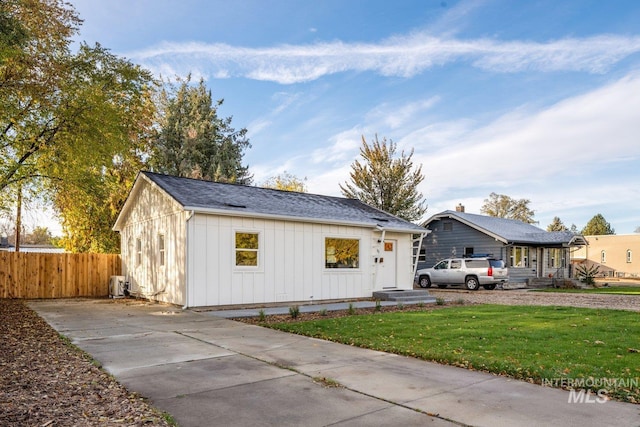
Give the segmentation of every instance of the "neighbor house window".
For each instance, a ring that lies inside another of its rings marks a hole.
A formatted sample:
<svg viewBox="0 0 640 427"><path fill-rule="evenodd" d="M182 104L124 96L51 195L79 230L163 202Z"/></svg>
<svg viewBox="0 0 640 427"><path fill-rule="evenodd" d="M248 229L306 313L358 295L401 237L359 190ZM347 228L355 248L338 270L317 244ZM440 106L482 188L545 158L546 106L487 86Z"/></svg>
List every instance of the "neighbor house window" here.
<svg viewBox="0 0 640 427"><path fill-rule="evenodd" d="M629 248L626 252L626 261L627 263L631 263L632 261L632 252Z"/></svg>
<svg viewBox="0 0 640 427"><path fill-rule="evenodd" d="M515 246L511 248L510 261L510 267L522 267L524 268L529 266L529 247L524 247Z"/></svg>
<svg viewBox="0 0 640 427"><path fill-rule="evenodd" d="M142 243L140 238L137 238L136 241L136 265L139 266L142 264Z"/></svg>
<svg viewBox="0 0 640 427"><path fill-rule="evenodd" d="M164 234L159 234L158 237L158 245L159 265L164 267L165 263L165 238Z"/></svg>
<svg viewBox="0 0 640 427"><path fill-rule="evenodd" d="M258 266L259 244L259 234L251 232L235 232L235 266L243 266L256 267Z"/></svg>
<svg viewBox="0 0 640 427"><path fill-rule="evenodd" d="M330 238L325 238L325 268L359 268L359 239Z"/></svg>
<svg viewBox="0 0 640 427"><path fill-rule="evenodd" d="M419 256L418 261L423 262L427 261L426 260L426 250L425 248L421 248L419 252Z"/></svg>
<svg viewBox="0 0 640 427"><path fill-rule="evenodd" d="M601 263L606 263L606 253L603 249L601 252Z"/></svg>
<svg viewBox="0 0 640 427"><path fill-rule="evenodd" d="M443 222L443 231L452 231L453 229L453 223L451 222Z"/></svg>
<svg viewBox="0 0 640 427"><path fill-rule="evenodd" d="M474 248L472 247L465 247L464 250L464 257L472 257L474 253Z"/></svg>
<svg viewBox="0 0 640 427"><path fill-rule="evenodd" d="M566 267L565 251L563 249L553 248L555 249L550 248L548 251L548 267L555 268Z"/></svg>

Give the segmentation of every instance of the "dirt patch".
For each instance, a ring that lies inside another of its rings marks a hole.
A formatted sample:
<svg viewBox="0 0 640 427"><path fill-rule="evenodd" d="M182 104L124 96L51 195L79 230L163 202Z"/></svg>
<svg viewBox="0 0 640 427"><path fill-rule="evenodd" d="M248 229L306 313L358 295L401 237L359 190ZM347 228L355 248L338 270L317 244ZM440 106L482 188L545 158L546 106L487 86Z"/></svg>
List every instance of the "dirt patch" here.
<svg viewBox="0 0 640 427"><path fill-rule="evenodd" d="M113 378L96 366L88 356L63 338L22 301L0 299L0 425L33 426L170 426L166 419L137 394L129 392Z"/></svg>

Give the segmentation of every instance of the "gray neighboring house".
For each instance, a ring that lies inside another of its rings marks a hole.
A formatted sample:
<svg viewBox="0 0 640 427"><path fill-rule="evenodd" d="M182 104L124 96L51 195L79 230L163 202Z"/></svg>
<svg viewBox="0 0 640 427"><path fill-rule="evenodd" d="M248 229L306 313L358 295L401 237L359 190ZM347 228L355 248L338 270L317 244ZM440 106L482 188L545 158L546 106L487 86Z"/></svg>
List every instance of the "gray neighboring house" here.
<svg viewBox="0 0 640 427"><path fill-rule="evenodd" d="M144 172L140 172L114 227L121 235L121 256L124 274L133 294L186 307L310 301L371 297L373 292L385 289L412 289L415 270L414 254L421 238L428 232L423 228L353 199L212 182Z"/></svg>
<svg viewBox="0 0 640 427"><path fill-rule="evenodd" d="M583 236L570 232L549 232L521 221L467 213L460 204L455 211L448 210L437 214L428 219L423 225L430 233L424 238L419 260L419 268L431 267L439 260L455 256L459 257L487 255L504 260L509 269L510 282L529 282L534 279L553 278L573 278L570 263L570 254L578 248L587 244Z"/></svg>

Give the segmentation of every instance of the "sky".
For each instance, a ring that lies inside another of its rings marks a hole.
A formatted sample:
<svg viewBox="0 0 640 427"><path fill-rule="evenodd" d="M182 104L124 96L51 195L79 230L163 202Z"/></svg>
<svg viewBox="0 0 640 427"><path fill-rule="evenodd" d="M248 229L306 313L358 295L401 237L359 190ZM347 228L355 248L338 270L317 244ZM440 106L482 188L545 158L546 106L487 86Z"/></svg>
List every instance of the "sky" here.
<svg viewBox="0 0 640 427"><path fill-rule="evenodd" d="M595 214L602 214L618 234L633 233L640 223L640 1L547 0L525 1L501 0L455 1L416 0L70 0L83 22L77 41L99 44L166 79L191 73L194 79L204 78L215 99L225 99L218 115L233 117L233 128L247 128L252 147L243 156L257 185L285 171L305 180L310 193L341 196L339 184L348 181L352 163L359 158L362 139L386 138L397 144L398 152L413 153L414 166L421 167L425 179L418 188L429 207L424 219L462 203L470 213L477 213L492 192L529 200L539 227L545 229L556 216L581 230Z"/></svg>

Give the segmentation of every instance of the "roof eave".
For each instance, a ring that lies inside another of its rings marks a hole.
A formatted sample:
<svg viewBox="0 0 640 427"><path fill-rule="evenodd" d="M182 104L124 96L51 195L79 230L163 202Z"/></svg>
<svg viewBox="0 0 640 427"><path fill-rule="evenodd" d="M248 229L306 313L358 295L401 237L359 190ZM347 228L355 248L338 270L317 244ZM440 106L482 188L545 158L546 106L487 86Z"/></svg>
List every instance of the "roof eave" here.
<svg viewBox="0 0 640 427"><path fill-rule="evenodd" d="M277 220L302 222L307 223L315 223L331 225L337 225L354 226L366 228L372 228L381 227L390 232L409 233L418 234L430 231L417 226L417 229L389 226L379 223L375 223L355 221L329 219L321 218L292 216L288 215L267 214L247 211L248 212L240 211L189 206L185 206L184 209L199 214L211 214L236 217L248 217Z"/></svg>

